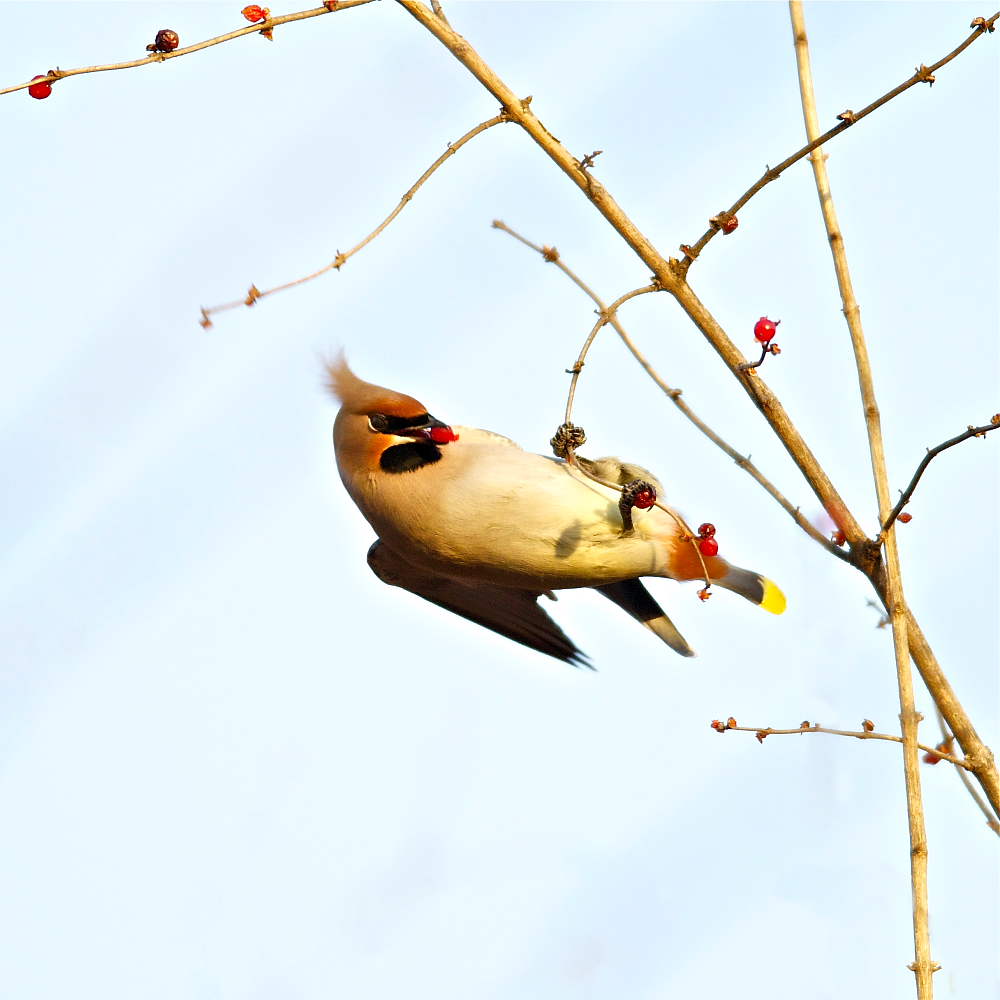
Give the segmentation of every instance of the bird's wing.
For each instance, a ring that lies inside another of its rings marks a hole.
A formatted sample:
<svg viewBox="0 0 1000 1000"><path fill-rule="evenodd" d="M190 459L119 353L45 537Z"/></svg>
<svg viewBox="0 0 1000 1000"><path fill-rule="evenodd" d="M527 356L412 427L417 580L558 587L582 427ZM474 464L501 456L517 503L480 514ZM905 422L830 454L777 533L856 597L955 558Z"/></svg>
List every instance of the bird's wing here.
<svg viewBox="0 0 1000 1000"><path fill-rule="evenodd" d="M695 652L690 646L639 579L632 579L594 588L622 608L661 638L665 643L682 656L695 656Z"/></svg>
<svg viewBox="0 0 1000 1000"><path fill-rule="evenodd" d="M537 603L540 592L532 592L486 584L471 584L414 567L378 539L368 551L368 562L374 573L385 583L402 588L441 607L526 646L570 664L592 668L584 655Z"/></svg>

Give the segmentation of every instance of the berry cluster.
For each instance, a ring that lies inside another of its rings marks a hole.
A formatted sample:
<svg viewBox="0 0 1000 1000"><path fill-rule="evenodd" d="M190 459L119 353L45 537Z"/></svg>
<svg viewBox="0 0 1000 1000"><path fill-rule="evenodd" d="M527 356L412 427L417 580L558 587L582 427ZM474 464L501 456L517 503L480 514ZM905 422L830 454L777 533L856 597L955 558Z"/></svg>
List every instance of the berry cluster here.
<svg viewBox="0 0 1000 1000"><path fill-rule="evenodd" d="M698 546L700 551L703 556L710 557L717 556L719 549L718 543L715 539L716 529L713 524L707 522L700 525L698 531Z"/></svg>

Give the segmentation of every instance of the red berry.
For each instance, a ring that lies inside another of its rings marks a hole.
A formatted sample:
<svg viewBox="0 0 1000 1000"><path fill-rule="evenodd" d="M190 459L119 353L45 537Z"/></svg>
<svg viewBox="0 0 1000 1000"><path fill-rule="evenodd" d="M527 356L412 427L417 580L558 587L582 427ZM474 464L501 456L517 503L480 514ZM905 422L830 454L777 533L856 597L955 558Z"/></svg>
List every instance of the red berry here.
<svg viewBox="0 0 1000 1000"><path fill-rule="evenodd" d="M698 531L699 538L712 538L716 533L716 527L711 523L707 522L700 525Z"/></svg>
<svg viewBox="0 0 1000 1000"><path fill-rule="evenodd" d="M708 586L697 591L697 595L701 601L705 602L709 600L711 596L711 593Z"/></svg>
<svg viewBox="0 0 1000 1000"><path fill-rule="evenodd" d="M429 429L428 435L431 441L440 444L449 443L459 439L459 435L454 432L450 426L436 426Z"/></svg>
<svg viewBox="0 0 1000 1000"><path fill-rule="evenodd" d="M924 754L922 759L924 763L932 765L939 764L942 758L930 752Z"/></svg>
<svg viewBox="0 0 1000 1000"><path fill-rule="evenodd" d="M905 512L903 512L898 515L897 519L904 524L909 523L912 519L912 514Z"/></svg>
<svg viewBox="0 0 1000 1000"><path fill-rule="evenodd" d="M655 491L648 489L642 489L637 492L633 499L633 505L640 509L647 509L653 506L656 501L656 496Z"/></svg>
<svg viewBox="0 0 1000 1000"><path fill-rule="evenodd" d="M179 45L179 35L174 31L170 29L162 29L155 35L153 50L166 53L174 51Z"/></svg>
<svg viewBox="0 0 1000 1000"><path fill-rule="evenodd" d="M762 343L767 343L772 339L776 332L777 325L782 321L772 321L766 317L761 317L755 325L754 330L754 335L757 340Z"/></svg>
<svg viewBox="0 0 1000 1000"><path fill-rule="evenodd" d="M33 98L41 100L49 97L52 91L52 86L50 81L45 80L44 75L32 77L32 81L40 80L44 82L38 83L32 83L28 88L28 94Z"/></svg>
<svg viewBox="0 0 1000 1000"><path fill-rule="evenodd" d="M728 217L722 222L721 227L722 231L725 235L729 235L737 229L739 224L737 217L733 215Z"/></svg>
<svg viewBox="0 0 1000 1000"><path fill-rule="evenodd" d="M252 23L267 19L269 15L269 10L258 5L250 5L243 8L241 12L245 19Z"/></svg>
<svg viewBox="0 0 1000 1000"><path fill-rule="evenodd" d="M718 543L713 537L706 537L699 540L699 548L702 554L707 557L712 557L718 554L719 547Z"/></svg>
<svg viewBox="0 0 1000 1000"><path fill-rule="evenodd" d="M720 733L726 731L727 727L725 723L724 723L719 720L713 720L711 723L711 728Z"/></svg>
<svg viewBox="0 0 1000 1000"><path fill-rule="evenodd" d="M831 536L831 541L840 548L846 543L846 537L843 531L837 530Z"/></svg>

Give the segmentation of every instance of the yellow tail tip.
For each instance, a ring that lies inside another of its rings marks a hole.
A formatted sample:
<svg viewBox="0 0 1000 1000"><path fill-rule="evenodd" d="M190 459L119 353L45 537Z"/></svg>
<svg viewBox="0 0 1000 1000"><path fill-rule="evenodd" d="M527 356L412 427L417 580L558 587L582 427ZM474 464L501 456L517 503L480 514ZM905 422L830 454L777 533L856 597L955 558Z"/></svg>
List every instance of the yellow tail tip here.
<svg viewBox="0 0 1000 1000"><path fill-rule="evenodd" d="M774 614L781 614L786 610L787 602L784 594L776 584L766 578L762 580L764 590L763 599L760 604L763 609Z"/></svg>

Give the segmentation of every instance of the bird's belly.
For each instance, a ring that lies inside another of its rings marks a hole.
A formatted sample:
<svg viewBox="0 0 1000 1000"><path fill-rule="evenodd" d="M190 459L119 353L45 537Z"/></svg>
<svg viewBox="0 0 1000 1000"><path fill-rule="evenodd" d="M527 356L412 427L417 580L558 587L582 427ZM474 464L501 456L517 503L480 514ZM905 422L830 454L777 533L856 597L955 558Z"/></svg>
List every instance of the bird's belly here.
<svg viewBox="0 0 1000 1000"><path fill-rule="evenodd" d="M636 512L636 532L624 536L616 502L601 493L558 478L550 492L533 483L531 490L480 481L476 498L426 496L412 506L409 517L370 518L380 537L411 560L436 573L520 588L546 590L593 586L648 575L660 575L666 558L666 546L644 529L659 511Z"/></svg>

